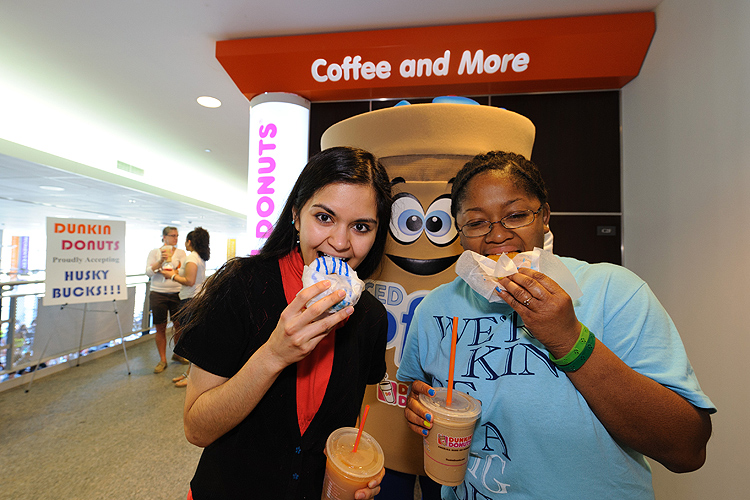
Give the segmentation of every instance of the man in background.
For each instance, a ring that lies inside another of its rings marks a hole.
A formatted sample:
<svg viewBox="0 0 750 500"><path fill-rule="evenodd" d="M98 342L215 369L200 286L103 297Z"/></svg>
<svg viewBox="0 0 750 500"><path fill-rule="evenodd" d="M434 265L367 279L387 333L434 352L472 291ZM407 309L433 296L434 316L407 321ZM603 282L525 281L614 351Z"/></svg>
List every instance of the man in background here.
<svg viewBox="0 0 750 500"><path fill-rule="evenodd" d="M151 279L149 300L156 334L155 339L160 361L154 369L154 373L161 373L167 368L166 350L167 344L166 331L168 319L174 317L180 305L179 293L181 288L180 284L173 280L167 279L160 271L164 269L177 270L186 259L185 251L177 248L179 234L176 227L168 226L162 230L162 241L163 245L150 251L147 261L146 273ZM173 359L183 362L181 358L173 355Z"/></svg>

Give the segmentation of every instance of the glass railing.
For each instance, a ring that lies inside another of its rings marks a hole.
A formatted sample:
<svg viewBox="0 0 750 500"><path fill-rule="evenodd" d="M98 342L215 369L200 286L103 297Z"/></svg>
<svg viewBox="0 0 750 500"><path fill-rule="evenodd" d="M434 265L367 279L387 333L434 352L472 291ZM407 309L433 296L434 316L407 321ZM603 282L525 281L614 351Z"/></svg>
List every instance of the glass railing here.
<svg viewBox="0 0 750 500"><path fill-rule="evenodd" d="M45 281L35 279L35 274L0 282L0 383L37 369L73 360L97 351L114 347L121 344L123 338L127 341L135 339L150 331L151 325L148 300L150 285L149 277L144 274L126 276L126 286L134 295L132 325L121 324L122 336L119 331L112 331L109 338L98 336L95 343L81 346L68 352L51 351L52 355L45 355L44 351L49 343L49 339L42 346L37 334L37 321L45 291Z"/></svg>

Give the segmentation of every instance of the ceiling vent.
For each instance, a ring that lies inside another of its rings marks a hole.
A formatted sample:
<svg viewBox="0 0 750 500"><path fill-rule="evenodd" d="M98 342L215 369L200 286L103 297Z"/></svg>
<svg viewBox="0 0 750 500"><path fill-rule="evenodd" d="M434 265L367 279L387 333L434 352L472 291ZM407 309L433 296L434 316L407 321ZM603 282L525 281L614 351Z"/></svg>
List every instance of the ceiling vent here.
<svg viewBox="0 0 750 500"><path fill-rule="evenodd" d="M117 164L117 168L125 171L139 176L143 176L144 174L144 170L139 168L120 161L118 161Z"/></svg>

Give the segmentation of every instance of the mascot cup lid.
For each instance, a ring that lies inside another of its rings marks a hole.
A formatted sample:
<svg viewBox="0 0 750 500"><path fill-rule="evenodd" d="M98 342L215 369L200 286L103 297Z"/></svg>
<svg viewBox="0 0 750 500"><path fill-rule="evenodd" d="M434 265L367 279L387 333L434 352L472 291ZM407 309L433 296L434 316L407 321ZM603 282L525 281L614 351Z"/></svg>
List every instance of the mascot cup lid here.
<svg viewBox="0 0 750 500"><path fill-rule="evenodd" d="M321 149L337 146L348 146L357 147L370 151L382 161L392 177L398 175L410 180L422 180L416 167L421 162L418 158L432 158L430 178L435 179L435 168L444 163L446 177L438 174L437 178L449 179L455 175L457 163L461 165L478 154L496 150L514 152L530 159L535 136L535 127L529 119L517 113L492 106L437 102L422 104L402 105L361 114L334 124L325 131L321 139Z"/></svg>

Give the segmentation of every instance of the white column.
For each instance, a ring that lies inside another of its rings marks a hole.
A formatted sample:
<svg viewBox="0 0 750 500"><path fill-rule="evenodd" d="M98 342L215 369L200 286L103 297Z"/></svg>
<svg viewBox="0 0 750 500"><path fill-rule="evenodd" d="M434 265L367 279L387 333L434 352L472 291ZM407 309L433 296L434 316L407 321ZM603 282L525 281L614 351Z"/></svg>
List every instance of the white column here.
<svg viewBox="0 0 750 500"><path fill-rule="evenodd" d="M309 124L310 102L298 95L286 93L264 93L253 98L250 102L250 123L247 214L248 218L248 234L251 247L249 252L254 254L261 248L275 223L298 176L308 160Z"/></svg>

